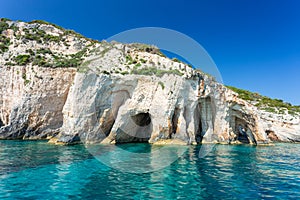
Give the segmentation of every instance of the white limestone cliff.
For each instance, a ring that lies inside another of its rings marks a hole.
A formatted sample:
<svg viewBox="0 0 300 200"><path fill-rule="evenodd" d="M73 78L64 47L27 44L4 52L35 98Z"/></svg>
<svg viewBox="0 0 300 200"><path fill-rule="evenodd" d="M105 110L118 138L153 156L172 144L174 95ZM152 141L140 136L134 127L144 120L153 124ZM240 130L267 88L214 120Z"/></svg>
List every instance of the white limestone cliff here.
<svg viewBox="0 0 300 200"><path fill-rule="evenodd" d="M91 41L47 24L15 22L6 22L11 25L17 26L17 31L9 28L1 33L6 38L10 38L10 44L0 56L0 127L0 139L49 139L54 143L72 144L81 142L88 143L108 143L145 142L163 144L171 143L182 144L213 143L224 143L231 144L238 143L265 144L273 141L300 142L300 128L299 115L281 114L274 114L260 110L250 102L240 99L237 94L223 85L214 81L211 77L198 70L193 69L184 63L174 61L161 55L158 49L147 45L98 42ZM42 35L39 42L17 35L28 34L23 29L46 30L46 35ZM32 52L36 52L41 49L48 49L43 61L30 60ZM28 55L27 63L23 63L15 58L19 55ZM49 35L62 37L65 42L55 39L49 40ZM44 60L51 65L39 66L39 63L45 64ZM76 70L74 65L80 63Z"/></svg>

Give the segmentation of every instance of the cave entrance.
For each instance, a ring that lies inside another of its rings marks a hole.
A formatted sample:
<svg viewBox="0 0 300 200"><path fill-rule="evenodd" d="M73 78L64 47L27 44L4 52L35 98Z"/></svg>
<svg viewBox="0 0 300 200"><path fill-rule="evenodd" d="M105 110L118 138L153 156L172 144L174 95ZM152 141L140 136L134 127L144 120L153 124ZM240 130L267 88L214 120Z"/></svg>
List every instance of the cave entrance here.
<svg viewBox="0 0 300 200"><path fill-rule="evenodd" d="M135 115L131 116L132 121L133 123L133 127L132 132L129 133L131 137L130 142L137 142L144 143L148 143L152 133L152 128L151 117L149 113L147 112L145 113L139 113Z"/></svg>
<svg viewBox="0 0 300 200"><path fill-rule="evenodd" d="M272 141L280 141L280 140L273 130L266 130L265 133L266 133L268 138Z"/></svg>
<svg viewBox="0 0 300 200"><path fill-rule="evenodd" d="M131 117L131 118L134 122L136 125L143 127L146 126L148 126L151 122L150 114L148 113L139 113L139 114L132 116Z"/></svg>
<svg viewBox="0 0 300 200"><path fill-rule="evenodd" d="M216 112L216 109L212 100L209 96L205 98L201 98L198 103L198 104L195 109L194 116L195 137L195 140L197 143L201 143L203 139L212 142L212 137L214 134L214 124Z"/></svg>
<svg viewBox="0 0 300 200"><path fill-rule="evenodd" d="M116 143L148 143L152 133L153 127L151 119L151 115L147 112L143 113L140 113L132 115L131 115L129 120L128 121L125 126L119 129L116 138Z"/></svg>
<svg viewBox="0 0 300 200"><path fill-rule="evenodd" d="M202 142L203 137L202 132L203 132L201 116L201 104L199 103L196 108L195 112L194 113L195 117L194 115L195 125L195 140L197 143L198 144Z"/></svg>
<svg viewBox="0 0 300 200"><path fill-rule="evenodd" d="M237 117L235 117L235 134L237 135L237 139L239 142L248 144L250 143L247 133L248 126L247 128L247 123L246 121L241 119Z"/></svg>
<svg viewBox="0 0 300 200"><path fill-rule="evenodd" d="M175 132L178 132L178 122L180 114L180 109L176 107L172 116L171 123L171 127L169 135L169 139L173 137L171 136L177 133Z"/></svg>

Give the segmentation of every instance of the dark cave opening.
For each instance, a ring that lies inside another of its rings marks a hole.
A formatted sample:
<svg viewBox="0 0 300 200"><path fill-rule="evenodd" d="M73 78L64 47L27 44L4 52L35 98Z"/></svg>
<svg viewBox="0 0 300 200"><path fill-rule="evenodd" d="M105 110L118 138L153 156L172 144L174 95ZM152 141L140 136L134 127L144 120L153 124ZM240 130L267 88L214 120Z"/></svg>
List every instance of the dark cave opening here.
<svg viewBox="0 0 300 200"><path fill-rule="evenodd" d="M198 144L202 142L203 137L202 133L203 129L202 127L201 112L201 104L199 103L196 108L195 112L194 113L195 117L194 115L195 123L195 140Z"/></svg>
<svg viewBox="0 0 300 200"><path fill-rule="evenodd" d="M126 125L122 128L118 129L118 132L116 138L116 143L148 143L149 140L151 136L153 128L152 126L151 119L151 115L148 113L139 113L134 115L130 116L130 119Z"/></svg>
<svg viewBox="0 0 300 200"><path fill-rule="evenodd" d="M202 98L199 100L194 112L194 118L195 136L195 140L198 144L202 142L206 134L208 134L207 136L208 138L214 133L208 130L214 130L214 125L216 114L216 108L214 103L210 97L205 97L207 98ZM209 142L212 139L208 139Z"/></svg>
<svg viewBox="0 0 300 200"><path fill-rule="evenodd" d="M0 117L0 127L4 126L4 124L2 120L1 119Z"/></svg>
<svg viewBox="0 0 300 200"><path fill-rule="evenodd" d="M266 133L268 138L272 141L280 141L280 140L276 134L275 131L271 130L265 130L265 134Z"/></svg>
<svg viewBox="0 0 300 200"><path fill-rule="evenodd" d="M107 120L106 123L104 123L101 127L101 129L105 135L106 136L108 136L110 133L112 129L115 122L115 119L113 118L111 118Z"/></svg>
<svg viewBox="0 0 300 200"><path fill-rule="evenodd" d="M248 126L247 128L247 122L244 120L237 117L235 117L235 132L237 136L237 139L239 142L248 144L250 143L247 133Z"/></svg>
<svg viewBox="0 0 300 200"><path fill-rule="evenodd" d="M171 131L169 137L170 139L172 136L172 134L176 134L178 127L178 122L180 114L180 109L176 107L172 116L171 123Z"/></svg>
<svg viewBox="0 0 300 200"><path fill-rule="evenodd" d="M151 123L151 118L149 113L139 113L139 114L132 116L131 115L131 119L135 122L134 123L137 125L142 127L147 126Z"/></svg>

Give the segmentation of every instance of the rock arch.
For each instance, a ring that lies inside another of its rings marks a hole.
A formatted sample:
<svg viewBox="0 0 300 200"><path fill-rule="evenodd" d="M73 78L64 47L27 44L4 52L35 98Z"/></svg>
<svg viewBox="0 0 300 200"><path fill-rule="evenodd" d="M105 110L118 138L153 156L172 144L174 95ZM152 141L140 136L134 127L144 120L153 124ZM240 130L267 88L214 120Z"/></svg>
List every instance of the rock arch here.
<svg viewBox="0 0 300 200"><path fill-rule="evenodd" d="M136 142L147 143L151 136L153 130L153 126L150 113L146 112L140 112L129 115L128 118L127 122L125 123L117 129L116 134L115 142L118 143L123 143Z"/></svg>
<svg viewBox="0 0 300 200"><path fill-rule="evenodd" d="M255 144L257 143L254 135L253 132L255 132L255 119L254 119L250 116L246 114L241 112L240 109L235 109L235 107L233 106L230 111L230 120L229 125L235 136L234 135L233 141L240 143L249 144Z"/></svg>

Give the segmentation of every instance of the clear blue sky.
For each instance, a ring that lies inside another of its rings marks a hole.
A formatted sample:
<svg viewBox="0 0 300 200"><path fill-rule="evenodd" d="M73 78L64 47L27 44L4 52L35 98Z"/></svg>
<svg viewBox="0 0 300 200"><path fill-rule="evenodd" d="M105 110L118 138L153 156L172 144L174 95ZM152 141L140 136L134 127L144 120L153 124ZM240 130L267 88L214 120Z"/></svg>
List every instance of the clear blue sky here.
<svg viewBox="0 0 300 200"><path fill-rule="evenodd" d="M209 53L217 65L222 75L225 84L258 92L264 95L284 100L300 106L300 1L296 0L176 0L169 1L157 0L146 1L140 0L130 0L82 1L74 0L70 1L56 0L0 0L0 16L17 20L30 21L36 19L42 19L76 31L88 37L101 40L128 29L147 26L170 28L184 33L198 41Z"/></svg>

